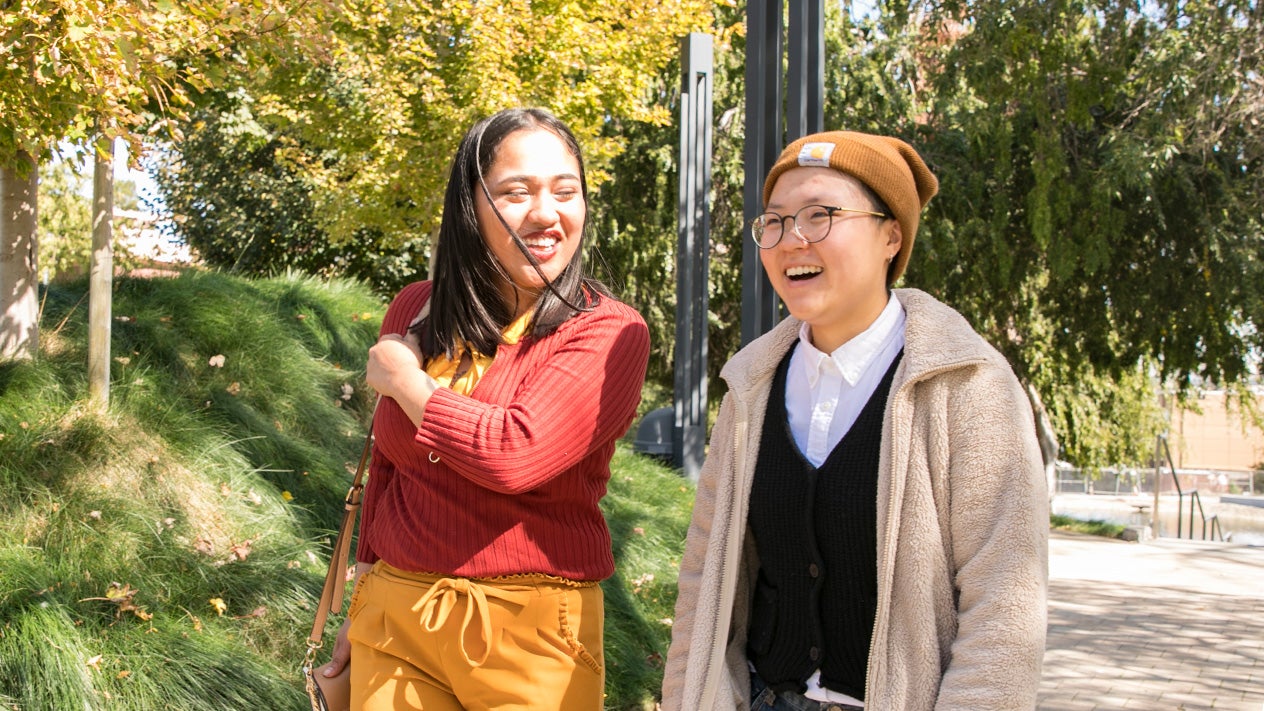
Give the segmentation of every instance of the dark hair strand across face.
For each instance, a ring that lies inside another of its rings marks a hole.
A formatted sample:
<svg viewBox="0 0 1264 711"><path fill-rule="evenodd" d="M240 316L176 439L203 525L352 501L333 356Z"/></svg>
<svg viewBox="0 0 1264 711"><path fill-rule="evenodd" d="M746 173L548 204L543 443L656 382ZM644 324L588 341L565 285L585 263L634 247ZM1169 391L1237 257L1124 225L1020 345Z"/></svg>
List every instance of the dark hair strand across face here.
<svg viewBox="0 0 1264 711"><path fill-rule="evenodd" d="M572 259L556 280L549 281L519 235L501 217L484 182L484 174L494 161L496 151L508 136L520 130L546 130L558 135L579 163L582 199L587 203L588 194L581 150L574 135L565 124L543 108L507 109L476 123L463 138L454 157L446 192L438 239L429 318L414 328L421 337L423 355L428 358L441 354L453 359L465 343L481 354L494 355L502 339L502 331L513 319L517 305L504 303L499 286L509 276L490 251L482 237L477 218L475 190L481 191L521 252L544 280L545 288L540 296L527 332L535 338L547 335L575 314L590 309L601 297L610 295L608 289L586 273L583 256L588 223L584 225L581 242Z"/></svg>

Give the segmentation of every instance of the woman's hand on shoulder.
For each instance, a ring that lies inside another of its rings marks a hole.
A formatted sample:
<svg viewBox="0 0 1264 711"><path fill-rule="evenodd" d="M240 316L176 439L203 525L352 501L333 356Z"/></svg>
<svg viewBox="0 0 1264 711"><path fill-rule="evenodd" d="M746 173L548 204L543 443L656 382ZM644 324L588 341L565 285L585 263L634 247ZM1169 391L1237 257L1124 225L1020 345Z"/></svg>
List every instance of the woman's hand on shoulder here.
<svg viewBox="0 0 1264 711"><path fill-rule="evenodd" d="M407 387L407 382L421 372L423 359L415 337L411 335L385 334L379 340L369 351L366 374L366 382L383 396L391 397Z"/></svg>
<svg viewBox="0 0 1264 711"><path fill-rule="evenodd" d="M382 396L392 398L403 408L415 425L420 425L426 402L439 385L422 369L423 359L416 336L410 333L404 336L396 334L385 334L370 348L366 372L366 382Z"/></svg>

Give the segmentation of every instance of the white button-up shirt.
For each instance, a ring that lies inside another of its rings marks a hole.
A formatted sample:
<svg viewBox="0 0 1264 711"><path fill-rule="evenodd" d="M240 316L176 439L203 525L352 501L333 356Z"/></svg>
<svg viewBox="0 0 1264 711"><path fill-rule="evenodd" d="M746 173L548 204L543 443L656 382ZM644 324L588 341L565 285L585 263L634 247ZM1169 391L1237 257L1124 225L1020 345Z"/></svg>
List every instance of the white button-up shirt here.
<svg viewBox="0 0 1264 711"><path fill-rule="evenodd" d="M850 429L904 345L905 311L893 294L878 317L867 329L827 355L812 345L808 323L801 326L800 339L791 358L787 375L785 404L789 425L796 445L813 466L819 467Z"/></svg>

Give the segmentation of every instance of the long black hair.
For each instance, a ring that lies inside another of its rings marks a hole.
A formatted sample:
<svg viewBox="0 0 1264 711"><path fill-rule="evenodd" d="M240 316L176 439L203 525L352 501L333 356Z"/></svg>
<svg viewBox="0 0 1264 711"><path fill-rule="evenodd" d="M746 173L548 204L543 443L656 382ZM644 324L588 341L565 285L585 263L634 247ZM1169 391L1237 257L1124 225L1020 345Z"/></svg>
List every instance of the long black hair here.
<svg viewBox="0 0 1264 711"><path fill-rule="evenodd" d="M501 111L476 123L464 136L453 158L438 238L429 317L413 328L420 338L423 355L428 358L442 354L454 359L465 343L483 355L494 355L502 339L502 331L514 318L516 305L504 303L500 284L509 277L480 234L475 203L476 191L483 193L515 244L546 283L526 332L537 338L548 334L577 313L590 310L600 298L610 296L609 289L586 273L583 255L589 225L586 213L580 241L571 260L554 282L549 280L518 234L501 217L484 182L485 173L494 161L496 150L510 134L520 130L548 130L559 137L578 162L582 198L587 206L588 192L581 149L571 130L550 112L539 108L516 108Z"/></svg>

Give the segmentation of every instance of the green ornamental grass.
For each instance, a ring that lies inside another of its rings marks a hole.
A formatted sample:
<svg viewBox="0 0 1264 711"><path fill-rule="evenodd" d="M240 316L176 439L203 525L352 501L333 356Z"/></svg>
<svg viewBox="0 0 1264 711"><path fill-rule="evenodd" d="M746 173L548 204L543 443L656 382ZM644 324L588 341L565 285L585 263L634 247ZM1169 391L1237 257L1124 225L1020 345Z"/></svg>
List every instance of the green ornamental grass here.
<svg viewBox="0 0 1264 711"><path fill-rule="evenodd" d="M1099 520L1083 520L1059 514L1050 514L1051 529L1067 531L1110 538L1120 538L1127 527L1122 525Z"/></svg>
<svg viewBox="0 0 1264 711"><path fill-rule="evenodd" d="M0 364L0 557L0 708L25 711L189 709L305 709L298 670L343 499L372 409L373 396L362 383L366 350L375 339L385 306L361 284L288 275L269 279L245 279L214 272L189 271L173 279L118 279L114 286L110 408L99 414L87 406L87 283L51 285L42 296L41 353L36 361ZM607 709L653 709L669 637L677 570L692 500L692 486L666 467L634 454L621 442L604 508L612 529L618 571L606 584Z"/></svg>

